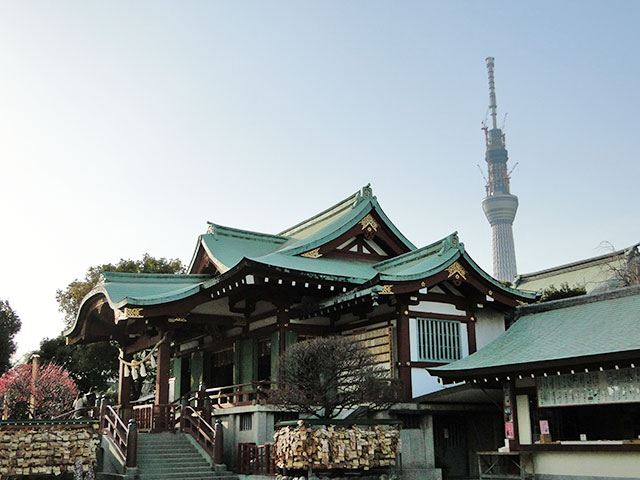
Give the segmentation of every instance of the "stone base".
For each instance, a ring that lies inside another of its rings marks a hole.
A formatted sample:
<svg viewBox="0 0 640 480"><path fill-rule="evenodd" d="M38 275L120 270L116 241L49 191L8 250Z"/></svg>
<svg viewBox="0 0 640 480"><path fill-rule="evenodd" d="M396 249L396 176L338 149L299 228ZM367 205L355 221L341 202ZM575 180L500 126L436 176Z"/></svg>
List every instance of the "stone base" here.
<svg viewBox="0 0 640 480"><path fill-rule="evenodd" d="M438 468L408 468L402 467L402 480L442 480L442 470Z"/></svg>

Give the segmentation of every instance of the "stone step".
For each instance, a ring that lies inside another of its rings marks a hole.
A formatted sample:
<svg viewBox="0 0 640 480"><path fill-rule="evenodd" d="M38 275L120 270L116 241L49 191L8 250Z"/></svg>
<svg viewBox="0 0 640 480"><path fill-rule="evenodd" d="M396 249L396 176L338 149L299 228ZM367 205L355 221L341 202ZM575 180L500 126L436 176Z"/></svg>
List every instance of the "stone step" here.
<svg viewBox="0 0 640 480"><path fill-rule="evenodd" d="M161 433L157 434L141 434L138 439L138 480L213 480L217 479L232 480L238 480L232 472L218 472L214 471L204 452L192 443L187 434L179 433Z"/></svg>
<svg viewBox="0 0 640 480"><path fill-rule="evenodd" d="M175 453L187 453L198 452L196 448L192 445L177 445L172 447L167 446L157 447L144 447L142 448L138 447L138 452L148 453L152 454L156 454Z"/></svg>
<svg viewBox="0 0 640 480"><path fill-rule="evenodd" d="M182 468L204 468L210 471L212 471L210 464L201 459L192 461L187 463L171 461L171 460L154 459L152 462L146 459L143 461L138 461L138 467L144 468L147 471L163 470L167 469L172 470L178 470Z"/></svg>
<svg viewBox="0 0 640 480"><path fill-rule="evenodd" d="M211 472L207 474L187 474L175 473L159 474L155 473L151 474L138 473L137 480L142 480L206 480L222 479L229 480L237 480L237 477L233 474L222 474Z"/></svg>

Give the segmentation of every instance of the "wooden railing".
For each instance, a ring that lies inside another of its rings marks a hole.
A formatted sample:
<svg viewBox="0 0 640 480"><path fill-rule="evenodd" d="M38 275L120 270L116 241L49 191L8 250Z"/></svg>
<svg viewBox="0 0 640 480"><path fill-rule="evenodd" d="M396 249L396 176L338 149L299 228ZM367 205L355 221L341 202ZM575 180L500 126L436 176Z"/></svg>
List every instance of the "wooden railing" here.
<svg viewBox="0 0 640 480"><path fill-rule="evenodd" d="M175 405L171 404L159 405L146 404L142 405L135 405L133 408L133 413L137 423L138 429L145 432L170 431L175 430Z"/></svg>
<svg viewBox="0 0 640 480"><path fill-rule="evenodd" d="M257 381L248 383L234 385L222 387L209 388L205 390L212 403L212 408L227 408L229 407L264 403L266 399L270 384L268 381Z"/></svg>
<svg viewBox="0 0 640 480"><path fill-rule="evenodd" d="M243 474L250 474L275 476L278 472L273 454L273 444L269 443L262 445L256 445L253 443L240 443L238 446L238 473Z"/></svg>
<svg viewBox="0 0 640 480"><path fill-rule="evenodd" d="M127 427L112 407L103 405L101 408L100 423L101 431L109 437L124 459L127 467L135 467L137 463L137 434L136 419L131 419Z"/></svg>
<svg viewBox="0 0 640 480"><path fill-rule="evenodd" d="M193 437L213 459L214 463L218 464L222 464L222 446L223 442L222 431L222 426L219 420L214 427L199 413L192 407L187 405L182 405L180 409L180 417L179 419L180 431L190 433Z"/></svg>

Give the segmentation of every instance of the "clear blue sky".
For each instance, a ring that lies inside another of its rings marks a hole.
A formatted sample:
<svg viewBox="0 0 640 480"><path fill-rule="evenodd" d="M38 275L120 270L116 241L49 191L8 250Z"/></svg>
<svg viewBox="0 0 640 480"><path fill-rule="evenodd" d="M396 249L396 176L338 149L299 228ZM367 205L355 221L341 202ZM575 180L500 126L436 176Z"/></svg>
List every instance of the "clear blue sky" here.
<svg viewBox="0 0 640 480"><path fill-rule="evenodd" d="M198 235L206 230L205 221L275 233L333 204L370 182L389 217L419 247L457 230L471 255L487 270L491 271L491 232L480 207L485 185L476 165L483 164L484 140L480 127L489 103L485 57L495 56L499 116L508 112L506 132L511 165L520 162L512 177L512 192L521 198L514 229L519 272L528 272L600 254L598 244L606 239L620 249L639 241L638 212L640 77L640 3L632 1L429 2L329 1L149 2L145 1L5 1L0 4L0 195L3 231L0 241L0 298L9 300L24 322L18 339L21 353L37 347L42 336L56 336L63 327L54 294L92 265L149 254L189 260Z"/></svg>

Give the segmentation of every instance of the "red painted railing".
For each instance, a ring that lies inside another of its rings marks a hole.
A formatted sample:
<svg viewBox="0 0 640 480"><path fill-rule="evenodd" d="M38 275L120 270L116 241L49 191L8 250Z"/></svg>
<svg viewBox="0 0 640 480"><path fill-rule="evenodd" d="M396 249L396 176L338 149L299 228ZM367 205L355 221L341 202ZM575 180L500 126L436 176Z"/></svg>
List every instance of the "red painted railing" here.
<svg viewBox="0 0 640 480"><path fill-rule="evenodd" d="M273 444L269 443L262 445L256 445L253 443L240 443L238 446L238 473L243 474L251 474L275 476L278 472L274 457Z"/></svg>
<svg viewBox="0 0 640 480"><path fill-rule="evenodd" d="M190 433L193 437L213 459L214 463L218 464L222 464L222 426L217 424L215 428L208 422L192 407L183 404L180 409L180 431Z"/></svg>
<svg viewBox="0 0 640 480"><path fill-rule="evenodd" d="M264 403L266 399L270 384L268 381L257 381L253 382L221 387L209 388L205 390L211 401L213 408L226 408L236 406L248 405Z"/></svg>
<svg viewBox="0 0 640 480"><path fill-rule="evenodd" d="M124 459L127 467L135 467L137 463L137 430L134 418L130 421L127 427L117 413L112 407L103 405L100 414L100 423L101 431L109 437Z"/></svg>
<svg viewBox="0 0 640 480"><path fill-rule="evenodd" d="M169 431L175 430L175 414L174 412L175 406L171 404L159 405L145 404L143 405L137 405L133 407L133 411L139 430L146 432Z"/></svg>

